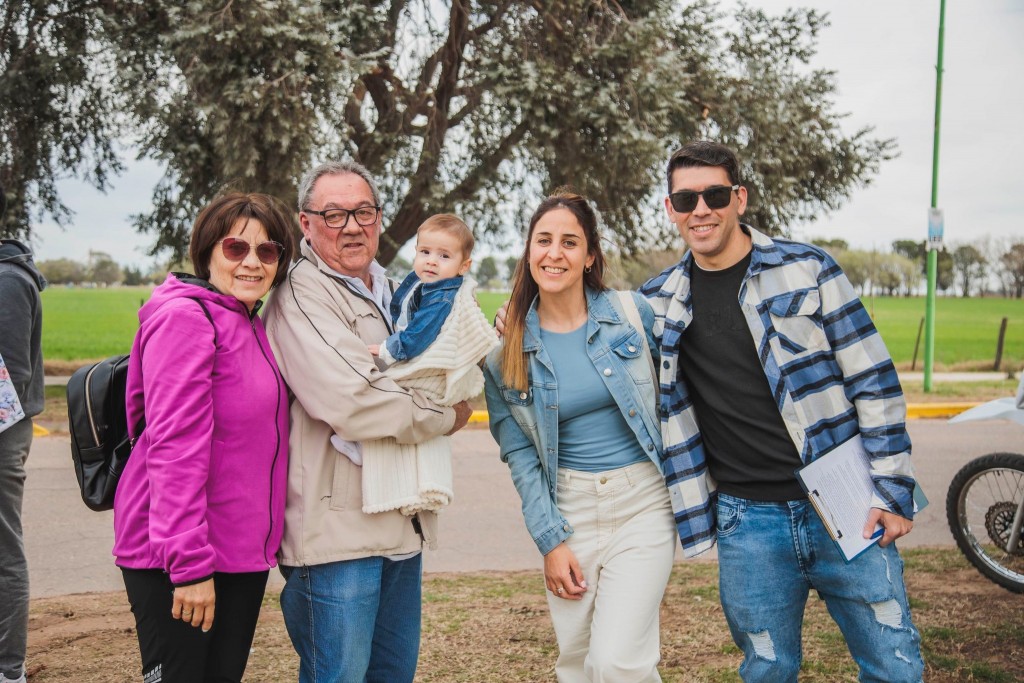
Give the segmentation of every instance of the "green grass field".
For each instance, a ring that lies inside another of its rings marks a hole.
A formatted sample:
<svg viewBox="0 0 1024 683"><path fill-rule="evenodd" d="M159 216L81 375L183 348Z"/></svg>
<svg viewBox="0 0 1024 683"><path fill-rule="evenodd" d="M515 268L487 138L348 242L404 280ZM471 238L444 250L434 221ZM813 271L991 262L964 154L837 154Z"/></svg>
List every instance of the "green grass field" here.
<svg viewBox="0 0 1024 683"><path fill-rule="evenodd" d="M1003 365L1019 368L1024 361L1024 300L995 298L938 298L936 302L935 347L935 363L946 367L994 361L1001 321L1004 316L1008 319L1003 355ZM886 298L866 298L863 302L871 314L896 363L909 363L912 359L920 322L925 314L925 298ZM924 343L922 338L917 364L919 370L923 365Z"/></svg>
<svg viewBox="0 0 1024 683"><path fill-rule="evenodd" d="M64 360L97 359L129 351L138 325L137 311L143 301L149 298L152 287L126 287L106 289L83 289L52 286L42 292L44 322L43 327L43 349L46 360Z"/></svg>
<svg viewBox="0 0 1024 683"><path fill-rule="evenodd" d="M477 298L485 317L492 322L497 311L508 298L508 293L504 292L487 292L477 291Z"/></svg>
<svg viewBox="0 0 1024 683"><path fill-rule="evenodd" d="M76 289L52 287L44 291L44 354L47 359L69 361L100 358L129 351L137 323L137 308L150 295L151 288ZM1024 360L1024 300L996 299L961 299L941 298L937 300L935 361L938 367L970 366L980 369L994 359L1001 318L1009 318L1003 357L1004 367L1020 367ZM909 364L912 358L920 320L924 313L924 298L879 298L864 300L897 364ZM482 311L490 321L508 294L498 292L479 292ZM918 369L923 366L923 343L918 359Z"/></svg>

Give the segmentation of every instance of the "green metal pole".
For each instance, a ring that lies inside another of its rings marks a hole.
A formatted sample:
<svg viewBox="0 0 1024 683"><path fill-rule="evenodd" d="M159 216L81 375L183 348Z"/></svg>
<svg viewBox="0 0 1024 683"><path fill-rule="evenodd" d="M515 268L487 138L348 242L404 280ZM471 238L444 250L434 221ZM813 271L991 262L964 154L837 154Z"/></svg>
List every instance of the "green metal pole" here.
<svg viewBox="0 0 1024 683"><path fill-rule="evenodd" d="M927 286L924 361L924 377L923 388L925 392L932 392L932 374L934 355L935 300L937 272L937 245L929 241L927 259ZM940 0L940 12L936 74L935 108L931 200L931 208L937 208L940 135L940 125L943 61L945 0Z"/></svg>

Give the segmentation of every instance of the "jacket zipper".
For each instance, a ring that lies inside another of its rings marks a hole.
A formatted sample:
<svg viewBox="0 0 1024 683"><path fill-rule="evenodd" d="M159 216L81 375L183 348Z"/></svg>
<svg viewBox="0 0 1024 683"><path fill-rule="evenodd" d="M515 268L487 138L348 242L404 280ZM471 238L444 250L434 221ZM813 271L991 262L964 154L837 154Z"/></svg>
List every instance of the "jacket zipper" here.
<svg viewBox="0 0 1024 683"><path fill-rule="evenodd" d="M276 383L277 400L274 417L275 431L275 449L270 470L269 491L270 489L268 516L268 532L264 542L264 558L269 568L272 564L267 556L267 549L273 530L274 473L276 468L276 464L280 451L280 432L278 416L281 399L281 379L277 369L267 356L255 328L255 320L250 318L250 325L258 346L265 360L275 377Z"/></svg>
<svg viewBox="0 0 1024 683"><path fill-rule="evenodd" d="M98 366L93 366L88 372L85 378L86 408L89 423L94 443L99 446L100 442L97 429L94 418L91 397L91 379Z"/></svg>

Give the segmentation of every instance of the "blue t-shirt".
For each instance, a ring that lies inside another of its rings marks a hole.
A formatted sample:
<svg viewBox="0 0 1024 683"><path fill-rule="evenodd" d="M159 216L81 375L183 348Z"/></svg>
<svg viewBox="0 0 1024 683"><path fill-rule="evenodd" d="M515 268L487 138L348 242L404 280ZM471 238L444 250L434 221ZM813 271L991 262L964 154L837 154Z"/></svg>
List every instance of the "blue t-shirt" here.
<svg viewBox="0 0 1024 683"><path fill-rule="evenodd" d="M541 340L550 358L558 386L559 444L558 463L560 467L589 472L601 472L623 467L648 459L595 367L586 352L586 323L576 330L568 333L556 333L541 329Z"/></svg>

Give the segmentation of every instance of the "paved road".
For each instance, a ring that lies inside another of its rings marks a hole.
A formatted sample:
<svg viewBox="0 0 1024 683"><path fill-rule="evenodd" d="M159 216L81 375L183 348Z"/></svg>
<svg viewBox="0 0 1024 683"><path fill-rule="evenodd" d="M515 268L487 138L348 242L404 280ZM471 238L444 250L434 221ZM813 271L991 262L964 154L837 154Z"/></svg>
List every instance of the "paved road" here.
<svg viewBox="0 0 1024 683"><path fill-rule="evenodd" d="M89 512L78 496L67 437L49 436L35 439L29 460L24 519L32 597L122 589L120 575L112 562L112 513ZM464 429L453 438L456 500L441 516L441 549L425 554L425 572L533 569L542 567L541 559L522 524L519 501L505 466L497 457L497 448L486 429ZM932 504L919 513L913 533L901 542L901 547L954 544L946 525L944 506L946 490L956 471L971 458L991 451L1024 451L1024 429L1017 425L995 421L951 425L939 420L917 420L909 422L918 477Z"/></svg>

